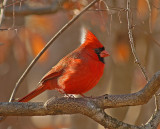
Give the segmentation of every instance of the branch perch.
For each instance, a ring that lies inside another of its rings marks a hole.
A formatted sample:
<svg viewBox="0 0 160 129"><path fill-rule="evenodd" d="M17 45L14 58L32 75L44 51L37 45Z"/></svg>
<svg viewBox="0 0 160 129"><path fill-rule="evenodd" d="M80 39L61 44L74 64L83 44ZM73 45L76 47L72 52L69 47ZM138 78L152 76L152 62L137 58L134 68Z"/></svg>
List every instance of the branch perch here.
<svg viewBox="0 0 160 129"><path fill-rule="evenodd" d="M37 116L52 115L73 114L81 114L86 115L106 128L113 129L122 129L126 128L135 129L153 129L157 127L159 122L160 122L160 107L157 108L154 114L146 124L141 126L137 126L128 124L111 117L105 113L104 109L111 108L121 107L126 106L130 106L141 105L147 103L160 87L160 71L156 73L146 85L143 89L135 93L123 95L104 95L99 97L89 98L70 98L66 97L58 98L52 98L46 102L45 103L39 102L34 103L32 102L27 103L11 102L1 102L0 105L0 115L7 116ZM160 103L158 99L156 100Z"/></svg>

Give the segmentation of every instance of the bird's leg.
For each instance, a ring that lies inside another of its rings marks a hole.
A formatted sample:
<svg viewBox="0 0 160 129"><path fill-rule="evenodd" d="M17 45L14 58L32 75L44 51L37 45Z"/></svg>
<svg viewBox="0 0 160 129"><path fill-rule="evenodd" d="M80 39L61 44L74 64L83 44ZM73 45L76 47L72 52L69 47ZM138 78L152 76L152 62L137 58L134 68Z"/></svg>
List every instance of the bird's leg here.
<svg viewBox="0 0 160 129"><path fill-rule="evenodd" d="M63 89L57 89L58 91L59 92L65 96L63 97L71 98L75 98L75 96L71 94L66 94Z"/></svg>
<svg viewBox="0 0 160 129"><path fill-rule="evenodd" d="M75 100L75 96L71 94L65 94L66 97L70 98L74 98Z"/></svg>

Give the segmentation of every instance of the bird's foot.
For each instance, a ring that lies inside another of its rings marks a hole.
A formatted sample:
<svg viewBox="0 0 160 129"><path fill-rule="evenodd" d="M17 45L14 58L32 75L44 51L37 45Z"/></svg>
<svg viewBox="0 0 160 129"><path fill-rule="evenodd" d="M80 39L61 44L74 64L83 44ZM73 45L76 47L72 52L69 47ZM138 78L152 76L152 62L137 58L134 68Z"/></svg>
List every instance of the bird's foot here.
<svg viewBox="0 0 160 129"><path fill-rule="evenodd" d="M65 94L65 96L63 97L71 98L75 99L75 96L71 94Z"/></svg>

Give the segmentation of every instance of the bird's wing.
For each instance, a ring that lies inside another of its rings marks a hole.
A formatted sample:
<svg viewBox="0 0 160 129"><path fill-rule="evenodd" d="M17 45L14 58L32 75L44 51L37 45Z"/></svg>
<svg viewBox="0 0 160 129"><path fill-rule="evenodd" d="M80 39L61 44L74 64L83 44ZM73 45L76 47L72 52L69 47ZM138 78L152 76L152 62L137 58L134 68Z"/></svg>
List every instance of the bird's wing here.
<svg viewBox="0 0 160 129"><path fill-rule="evenodd" d="M42 83L48 80L50 80L54 78L56 78L61 75L64 70L64 67L66 66L62 65L57 65L53 67L41 80L40 83Z"/></svg>
<svg viewBox="0 0 160 129"><path fill-rule="evenodd" d="M48 80L52 80L51 79L59 77L63 73L65 69L68 64L73 63L73 59L76 57L74 56L78 54L75 52L73 52L69 54L60 60L57 65L52 68L41 80L40 83L42 83ZM80 55L76 56L77 57Z"/></svg>

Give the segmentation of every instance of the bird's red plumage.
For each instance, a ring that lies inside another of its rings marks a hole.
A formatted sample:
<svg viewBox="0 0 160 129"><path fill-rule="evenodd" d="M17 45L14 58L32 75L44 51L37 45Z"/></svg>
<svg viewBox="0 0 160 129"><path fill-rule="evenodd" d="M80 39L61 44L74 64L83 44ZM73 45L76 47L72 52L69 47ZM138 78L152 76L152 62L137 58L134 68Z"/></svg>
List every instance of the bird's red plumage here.
<svg viewBox="0 0 160 129"><path fill-rule="evenodd" d="M46 90L52 90L56 89L66 94L82 94L88 91L94 87L97 84L101 77L103 73L105 64L101 61L100 62L99 56L100 52L98 55L95 51L95 49L103 51L104 47L103 46L93 34L89 31L87 31L86 36L85 42L79 47L69 54L60 60L57 65L54 66L41 80L38 88L26 96L19 100L19 102L26 102L33 98L39 94Z"/></svg>

